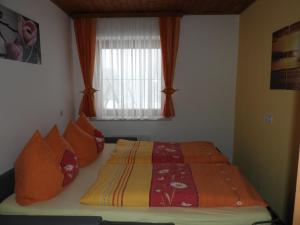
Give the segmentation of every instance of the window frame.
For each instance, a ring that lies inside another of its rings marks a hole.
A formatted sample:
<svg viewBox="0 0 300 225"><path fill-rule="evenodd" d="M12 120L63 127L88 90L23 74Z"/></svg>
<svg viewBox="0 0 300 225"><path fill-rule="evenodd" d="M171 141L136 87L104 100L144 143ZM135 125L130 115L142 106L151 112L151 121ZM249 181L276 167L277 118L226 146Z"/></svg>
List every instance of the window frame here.
<svg viewBox="0 0 300 225"><path fill-rule="evenodd" d="M163 91L165 83L164 83L162 67L162 57L160 53L160 64L161 62L160 71L161 71L160 76L160 86L161 90L159 91L160 99L160 108L154 109L148 109L144 108L144 109L131 108L123 109L124 108L117 109L113 109L105 108L105 111L109 114L111 115L106 118L95 118L98 120L132 120L130 121L135 120L141 121L148 120L166 120L163 115L163 108L164 104L163 103L164 98ZM140 118L136 117L130 118L125 118L121 116L114 116L114 114L121 114L125 110L131 112L130 114L134 114L134 111L138 111L143 113L139 113L141 114L146 114L151 111L155 113L152 114L158 115L160 116L155 117L146 117ZM144 49L156 49L160 51L161 53L160 41L160 37L159 35L157 39L152 39L158 44L154 45L157 47L149 48L141 48ZM112 47L102 48L98 47L99 52L100 51L104 49L140 49L138 48L120 48L120 46L117 42L118 42L118 40L114 40L116 41L116 45L119 48L110 48ZM102 38L97 38L97 45L99 45L98 41L99 42L102 42L109 41ZM102 80L99 82L103 82L103 76L100 76ZM98 104L102 104L102 108L104 106L103 102ZM97 61L94 63L102 63ZM95 57L95 60L97 60L97 57ZM104 90L99 90L102 91ZM103 96L102 99L103 101Z"/></svg>

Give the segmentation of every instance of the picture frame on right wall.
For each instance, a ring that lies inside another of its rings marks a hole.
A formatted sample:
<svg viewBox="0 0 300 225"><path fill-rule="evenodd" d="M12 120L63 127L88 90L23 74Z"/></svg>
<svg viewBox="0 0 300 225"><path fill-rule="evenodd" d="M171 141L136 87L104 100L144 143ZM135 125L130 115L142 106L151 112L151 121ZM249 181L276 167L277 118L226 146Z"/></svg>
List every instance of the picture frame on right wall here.
<svg viewBox="0 0 300 225"><path fill-rule="evenodd" d="M275 89L300 90L300 20L299 22L294 23L279 30L274 32L272 36L272 57L271 72L271 76L270 89Z"/></svg>

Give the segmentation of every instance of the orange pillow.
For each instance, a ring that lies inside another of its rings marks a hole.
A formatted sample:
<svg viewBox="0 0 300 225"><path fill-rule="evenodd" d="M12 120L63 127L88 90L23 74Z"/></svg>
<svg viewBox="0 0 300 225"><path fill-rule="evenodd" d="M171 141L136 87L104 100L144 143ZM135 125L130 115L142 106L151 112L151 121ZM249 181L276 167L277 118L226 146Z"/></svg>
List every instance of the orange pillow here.
<svg viewBox="0 0 300 225"><path fill-rule="evenodd" d="M79 166L77 157L71 145L61 136L58 128L56 124L50 131L44 139L51 148L55 156L57 162L61 167L61 171L64 175L63 186L65 186L69 184L77 177L79 170Z"/></svg>
<svg viewBox="0 0 300 225"><path fill-rule="evenodd" d="M85 115L84 113L81 113L79 117L76 122L77 125L83 130L92 136L95 137L96 140L98 153L99 153L103 150L104 146L104 137L103 133L99 130L96 129L96 128L89 120Z"/></svg>
<svg viewBox="0 0 300 225"><path fill-rule="evenodd" d="M32 137L26 145L21 153L18 157L15 163L15 185L16 201L21 205L27 205L31 204L35 202L47 200L55 196L62 191L63 178L63 174L61 173L60 168L56 161L52 151L43 139L37 130Z"/></svg>
<svg viewBox="0 0 300 225"><path fill-rule="evenodd" d="M97 149L95 138L94 138L84 131L74 123L75 122L70 121L66 129L64 134L64 138L70 143L74 150L78 158L80 167L84 167L88 165L96 159L98 154Z"/></svg>

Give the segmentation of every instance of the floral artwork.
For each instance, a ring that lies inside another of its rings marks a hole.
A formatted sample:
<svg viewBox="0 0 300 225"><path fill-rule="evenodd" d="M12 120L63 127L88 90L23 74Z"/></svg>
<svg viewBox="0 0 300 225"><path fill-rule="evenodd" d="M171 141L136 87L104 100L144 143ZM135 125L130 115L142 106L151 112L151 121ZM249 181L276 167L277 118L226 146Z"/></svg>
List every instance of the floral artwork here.
<svg viewBox="0 0 300 225"><path fill-rule="evenodd" d="M39 26L36 22L9 9L1 5L0 6L0 58L8 59L37 64L41 64L40 36L39 31Z"/></svg>

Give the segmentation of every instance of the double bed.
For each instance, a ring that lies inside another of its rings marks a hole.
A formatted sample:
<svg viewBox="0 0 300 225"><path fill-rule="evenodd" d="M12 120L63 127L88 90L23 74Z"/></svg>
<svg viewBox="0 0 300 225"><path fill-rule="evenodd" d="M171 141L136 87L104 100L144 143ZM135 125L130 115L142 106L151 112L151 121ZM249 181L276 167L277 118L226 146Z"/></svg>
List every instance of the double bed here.
<svg viewBox="0 0 300 225"><path fill-rule="evenodd" d="M53 199L43 202L33 204L29 206L23 207L17 204L15 200L15 194L11 195L0 204L0 215L6 215L63 216L98 216L107 221L123 221L140 222L163 223L173 223L177 225L251 225L261 221L271 221L272 217L268 208L261 206L233 207L197 208L188 208L168 207L164 208L160 207L123 207L103 206L85 205L80 203L81 198L95 181L98 175L98 171L103 167L113 152L116 146L115 144L105 144L105 149L98 159L89 166L80 170L79 175L72 184L65 188L65 190Z"/></svg>

